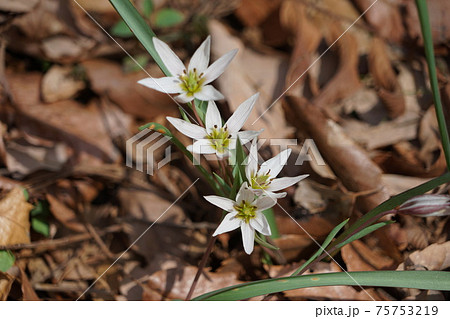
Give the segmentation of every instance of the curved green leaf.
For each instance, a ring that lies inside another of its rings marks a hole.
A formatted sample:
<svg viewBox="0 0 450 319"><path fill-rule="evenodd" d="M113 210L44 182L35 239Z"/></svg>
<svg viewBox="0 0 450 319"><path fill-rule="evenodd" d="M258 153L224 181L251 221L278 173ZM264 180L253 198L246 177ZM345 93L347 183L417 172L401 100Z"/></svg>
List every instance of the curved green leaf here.
<svg viewBox="0 0 450 319"><path fill-rule="evenodd" d="M346 285L353 286L396 287L423 289L441 290L450 291L450 272L437 271L366 271L365 272L333 273L329 273L278 278L251 282L233 286L207 293L193 299L198 301L203 300L207 301L222 300L228 301L245 299L261 295L280 292L288 290L311 287L328 286L337 286Z"/></svg>

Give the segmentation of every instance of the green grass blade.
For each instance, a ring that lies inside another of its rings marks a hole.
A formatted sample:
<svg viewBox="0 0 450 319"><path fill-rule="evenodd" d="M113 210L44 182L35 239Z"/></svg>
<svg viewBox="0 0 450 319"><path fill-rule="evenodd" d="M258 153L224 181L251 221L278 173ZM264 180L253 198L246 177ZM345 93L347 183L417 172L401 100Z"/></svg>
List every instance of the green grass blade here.
<svg viewBox="0 0 450 319"><path fill-rule="evenodd" d="M397 287L421 289L443 290L450 291L450 273L442 271L363 271L365 272L333 273L329 273L288 277L256 281L233 286L210 292L195 298L192 300L224 300L228 301L245 299L261 295L280 292L288 290L311 287L328 286L354 286L358 284L362 286L387 287Z"/></svg>
<svg viewBox="0 0 450 319"><path fill-rule="evenodd" d="M300 267L290 276L294 276L299 273L316 259L327 247L331 242L338 232L348 223L349 219L346 219L338 225L330 232L326 238L318 251L313 255Z"/></svg>
<svg viewBox="0 0 450 319"><path fill-rule="evenodd" d="M145 48L153 58L158 65L166 76L172 76L168 70L157 53L153 44L152 38L156 35L129 0L110 0L110 2L134 34L139 41Z"/></svg>
<svg viewBox="0 0 450 319"><path fill-rule="evenodd" d="M363 229L350 237L346 240L340 243L336 246L338 249L346 245L347 244L359 239L376 230L389 224L391 224L395 222L393 221L386 221L375 224L374 224Z"/></svg>
<svg viewBox="0 0 450 319"><path fill-rule="evenodd" d="M271 234L270 238L275 239L280 237L279 231L276 222L276 220L274 212L272 208L268 208L270 209L267 209L262 212L266 218L270 227L272 235Z"/></svg>
<svg viewBox="0 0 450 319"><path fill-rule="evenodd" d="M450 170L450 144L449 137L444 114L439 90L434 53L431 30L427 5L427 0L415 0L419 16L424 43L425 53L429 71L430 81L439 128L446 161L448 170Z"/></svg>
<svg viewBox="0 0 450 319"><path fill-rule="evenodd" d="M338 243L345 239L362 225L366 224L369 220L373 219L378 215L382 213L393 209L407 200L415 196L423 194L431 190L436 187L445 183L450 182L450 173L448 172L443 175L435 178L425 183L406 191L395 196L384 202L366 214L358 220L353 224L344 232L337 238L335 243Z"/></svg>

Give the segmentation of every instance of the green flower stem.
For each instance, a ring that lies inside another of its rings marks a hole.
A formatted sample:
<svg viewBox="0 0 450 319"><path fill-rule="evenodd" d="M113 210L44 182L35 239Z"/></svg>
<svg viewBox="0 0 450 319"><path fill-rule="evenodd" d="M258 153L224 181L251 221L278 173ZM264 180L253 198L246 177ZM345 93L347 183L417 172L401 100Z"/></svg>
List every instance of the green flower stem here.
<svg viewBox="0 0 450 319"><path fill-rule="evenodd" d="M429 15L426 0L415 0L419 16L424 43L425 53L429 71L430 81L439 128L443 148L447 165L447 169L450 170L450 142L440 95L436 71L436 67L431 29L429 19Z"/></svg>
<svg viewBox="0 0 450 319"><path fill-rule="evenodd" d="M156 51L153 42L152 38L156 36L153 31L129 0L109 0L115 9L123 19L139 41L153 58L163 72L167 76L171 76L171 74L164 64L162 60Z"/></svg>

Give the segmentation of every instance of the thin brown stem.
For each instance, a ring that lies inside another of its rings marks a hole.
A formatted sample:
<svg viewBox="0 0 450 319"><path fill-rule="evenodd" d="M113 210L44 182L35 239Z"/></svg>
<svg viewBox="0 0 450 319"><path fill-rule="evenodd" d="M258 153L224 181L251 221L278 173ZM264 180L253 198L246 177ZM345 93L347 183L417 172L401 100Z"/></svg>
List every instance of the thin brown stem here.
<svg viewBox="0 0 450 319"><path fill-rule="evenodd" d="M207 248L205 252L202 257L201 261L200 261L198 269L185 300L189 300L191 299L201 274L202 273L207 261L210 254L211 253L215 243L217 237L211 236L208 243Z"/></svg>

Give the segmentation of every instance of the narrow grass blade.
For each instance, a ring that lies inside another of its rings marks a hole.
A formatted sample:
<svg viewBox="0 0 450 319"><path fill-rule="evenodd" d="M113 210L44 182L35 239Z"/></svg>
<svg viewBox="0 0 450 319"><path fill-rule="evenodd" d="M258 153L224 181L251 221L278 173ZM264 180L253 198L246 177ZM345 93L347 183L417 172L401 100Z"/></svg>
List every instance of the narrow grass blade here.
<svg viewBox="0 0 450 319"><path fill-rule="evenodd" d="M397 287L421 289L426 289L450 291L450 273L441 271L366 271L365 272L333 273L329 273L288 277L256 281L221 289L207 293L193 299L198 301L203 300L207 301L220 300L228 301L245 299L261 295L280 292L288 290L311 287L328 286L355 286L355 281L362 286L385 287Z"/></svg>
<svg viewBox="0 0 450 319"><path fill-rule="evenodd" d="M331 242L338 232L348 223L349 219L346 219L338 225L330 232L326 238L318 251L313 255L300 267L290 276L294 276L299 273L316 259L327 247Z"/></svg>

